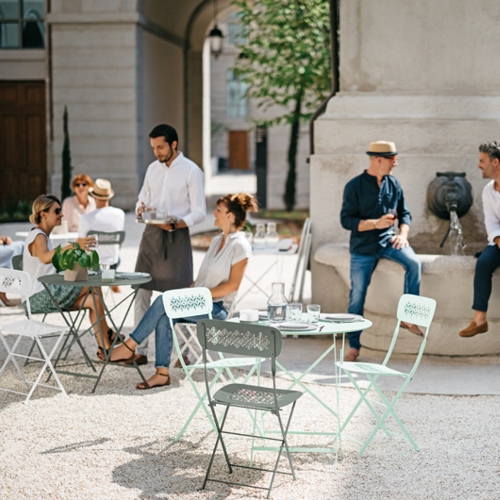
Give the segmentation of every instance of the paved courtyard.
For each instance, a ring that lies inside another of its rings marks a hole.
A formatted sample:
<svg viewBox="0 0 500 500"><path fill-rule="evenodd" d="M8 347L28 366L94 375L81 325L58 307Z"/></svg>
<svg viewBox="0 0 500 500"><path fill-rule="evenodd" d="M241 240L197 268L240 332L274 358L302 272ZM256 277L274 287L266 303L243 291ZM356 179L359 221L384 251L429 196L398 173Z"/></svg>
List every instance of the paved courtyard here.
<svg viewBox="0 0 500 500"><path fill-rule="evenodd" d="M90 393L92 385L89 380L63 375L61 379L69 395L69 399L48 389L39 389L27 406L15 395L0 391L0 427L3 431L0 446L0 498L19 499L91 499L262 498L258 490L211 485L207 491L199 491L214 439L204 415L197 415L188 433L178 442L172 441L197 401L180 368L172 370L171 387L142 392L133 389L139 377L134 370L110 366L95 394ZM287 476L278 476L272 498L353 499L496 499L498 494L500 440L496 423L500 408L498 358L455 358L425 357L408 391L395 407L422 450L416 453L403 439L389 438L380 432L362 457L357 456L360 445L351 439L365 440L374 424L373 418L364 407L347 428L342 452L336 465L334 455L293 454L298 477L295 483ZM323 351L328 340L322 337L298 339L285 338L281 362L297 374ZM334 419L307 395L298 404L292 427L299 429L330 430L335 424ZM324 400L333 404L336 399L331 357L307 377L307 385ZM134 223L130 213L127 217L127 237L122 251L122 270L132 270L142 227ZM280 277L289 285L296 257L282 257L281 267L274 267L263 282L263 288L268 290L271 282ZM341 416L345 417L356 401L356 392L345 384L340 389ZM268 256L253 256L247 273L254 279L276 258ZM230 451L243 463L248 459L248 443L237 438L229 440ZM19 307L0 308L0 325L20 319L23 313ZM264 308L267 300L261 294L250 292L238 306ZM257 473L238 472L237 477L249 484L265 485L267 476ZM4 386L21 388L13 368L9 367L0 382ZM240 431L249 428L250 419L235 412L231 426ZM274 456L262 451L257 457L257 463L269 466ZM381 360L383 353L365 351L362 360ZM84 341L90 355L95 358L94 338L87 336ZM4 225L0 232L9 235L21 229L20 225ZM410 357L397 356L397 368L409 368ZM292 436L291 443L312 445L311 438ZM195 252L195 269L199 268L204 252ZM73 349L69 362L79 362L80 354ZM154 369L151 362L143 369L147 377ZM215 467L222 473L225 467L219 457ZM130 332L134 325L129 317L124 330ZM305 298L310 301L310 283L306 288ZM289 382L281 376L278 383L285 387ZM272 428L275 424L269 415L266 423ZM6 358L3 347L0 351L0 362ZM62 322L54 313L49 321ZM30 366L27 371L33 375L36 367ZM196 381L202 391L202 378Z"/></svg>

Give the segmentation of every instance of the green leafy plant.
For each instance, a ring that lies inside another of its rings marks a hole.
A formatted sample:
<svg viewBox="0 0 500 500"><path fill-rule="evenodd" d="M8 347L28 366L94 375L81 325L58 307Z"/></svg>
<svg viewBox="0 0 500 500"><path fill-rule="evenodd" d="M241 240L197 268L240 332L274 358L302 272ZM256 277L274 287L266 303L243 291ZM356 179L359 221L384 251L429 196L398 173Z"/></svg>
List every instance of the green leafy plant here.
<svg viewBox="0 0 500 500"><path fill-rule="evenodd" d="M265 111L271 107L273 112L280 109L283 113L274 118L266 120L258 120L258 124L270 126L281 124L290 125L290 137L287 158L289 168L285 186L284 201L287 211L293 210L296 202L296 165L301 122L309 120L315 110L331 91L330 50L330 33L329 2L322 0L233 0L233 4L239 8L242 27L242 38L238 47L241 53L234 69L237 75L249 85L248 96L258 99L258 106Z"/></svg>
<svg viewBox="0 0 500 500"><path fill-rule="evenodd" d="M67 249L64 252L60 244L56 249L52 259L52 263L58 272L66 270L66 269L73 270L76 263L78 263L82 268L95 269L99 267L99 254L94 250L88 253L82 249L78 243L72 243L73 248Z"/></svg>

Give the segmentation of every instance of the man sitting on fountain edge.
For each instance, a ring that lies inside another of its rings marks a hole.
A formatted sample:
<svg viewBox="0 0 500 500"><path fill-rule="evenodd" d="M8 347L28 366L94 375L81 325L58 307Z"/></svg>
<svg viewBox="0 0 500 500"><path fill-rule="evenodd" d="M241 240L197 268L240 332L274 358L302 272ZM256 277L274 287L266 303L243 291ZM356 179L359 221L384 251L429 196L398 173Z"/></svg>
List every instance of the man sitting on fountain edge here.
<svg viewBox="0 0 500 500"><path fill-rule="evenodd" d="M363 315L365 298L372 275L379 260L385 258L401 264L405 270L404 293L419 295L421 272L421 264L407 240L411 222L411 215L405 202L403 191L397 179L391 175L393 168L398 165L396 158L397 152L394 142L379 141L370 143L367 153L370 159L369 168L348 182L344 190L341 218L341 223L344 228L351 231L350 242L350 273L351 285L348 313ZM361 331L349 333L349 350L345 357L345 361L354 361L358 358L361 346L360 339ZM418 335L423 335L418 326L402 322L400 326ZM394 225L399 218L399 234L394 233Z"/></svg>
<svg viewBox="0 0 500 500"><path fill-rule="evenodd" d="M488 331L487 314L488 302L491 294L493 273L500 265L500 141L485 142L479 146L479 162L478 167L482 172L482 178L492 179L483 189L482 198L485 223L488 239L488 244L479 257L476 264L474 279L474 296L472 308L474 312L474 318L468 327L458 333L462 337L471 337Z"/></svg>

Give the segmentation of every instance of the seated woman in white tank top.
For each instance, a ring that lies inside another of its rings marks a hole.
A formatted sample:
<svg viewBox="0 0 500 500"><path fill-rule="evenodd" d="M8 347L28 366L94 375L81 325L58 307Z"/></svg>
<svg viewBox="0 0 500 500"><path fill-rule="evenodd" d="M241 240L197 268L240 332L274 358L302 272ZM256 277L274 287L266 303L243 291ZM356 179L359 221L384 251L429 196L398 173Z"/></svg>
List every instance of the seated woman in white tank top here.
<svg viewBox="0 0 500 500"><path fill-rule="evenodd" d="M197 279L191 286L207 287L210 291L213 299L212 316L215 319L225 320L243 278L247 263L252 251L251 246L241 230L245 226L246 212L258 210L256 199L251 195L246 193L228 194L218 199L214 215L214 224L222 230L213 240L201 266ZM155 374L146 381L136 385L137 389L141 390L170 385L169 367L172 348L172 334L169 321L160 295L153 303L125 343L114 349L111 354L111 362L131 362L136 355L134 349L155 330L156 348ZM182 321L195 322L204 316L182 318Z"/></svg>
<svg viewBox="0 0 500 500"><path fill-rule="evenodd" d="M36 225L26 238L23 257L23 268L32 278L32 290L30 298L31 312L36 313L57 312L56 308L48 293L37 279L42 276L56 273L56 269L52 264L52 260L55 250L52 249L52 245L49 237L54 227L61 225L61 220L63 216L59 199L53 195L41 195L33 202L32 213L29 220ZM96 296L97 312L91 294L87 295L88 287L78 287L59 285L48 285L52 294L63 310L89 309L90 322L94 325L94 331L98 333L97 317L104 318L104 308L101 301ZM100 321L103 332L108 332L104 340L106 345L102 346L100 335L96 335L96 339L99 345L99 351L104 348L109 349L111 342L115 335L109 327L104 319ZM81 248L88 249L94 242L93 236L76 239ZM71 248L71 243L61 248L65 250Z"/></svg>

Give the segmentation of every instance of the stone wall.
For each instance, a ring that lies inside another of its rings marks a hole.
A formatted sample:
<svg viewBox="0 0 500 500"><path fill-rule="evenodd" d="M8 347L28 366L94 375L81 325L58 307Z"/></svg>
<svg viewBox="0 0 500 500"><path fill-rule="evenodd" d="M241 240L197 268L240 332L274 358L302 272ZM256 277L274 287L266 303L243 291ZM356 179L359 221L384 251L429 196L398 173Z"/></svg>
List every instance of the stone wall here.
<svg viewBox="0 0 500 500"><path fill-rule="evenodd" d="M469 254L486 244L482 214L481 193L486 182L477 168L478 144L488 140L499 139L500 121L500 67L496 48L500 41L496 20L500 15L500 4L494 0L484 0L474 3L463 0L425 0L419 3L408 0L379 0L375 2L350 0L341 2L340 39L340 92L330 101L325 114L315 122L315 154L311 160L311 212L313 232L313 253L321 244L329 242L343 243L348 241L349 233L341 227L339 216L344 186L348 180L361 173L368 165L366 152L369 142L377 140L390 140L396 143L399 153L394 175L401 181L413 219L411 240L419 252L439 253L438 246L446 231L447 223L436 218L426 207L426 189L438 171L464 171L473 188L474 204L469 214L462 219ZM327 301L339 278L314 262L313 267L313 301Z"/></svg>

